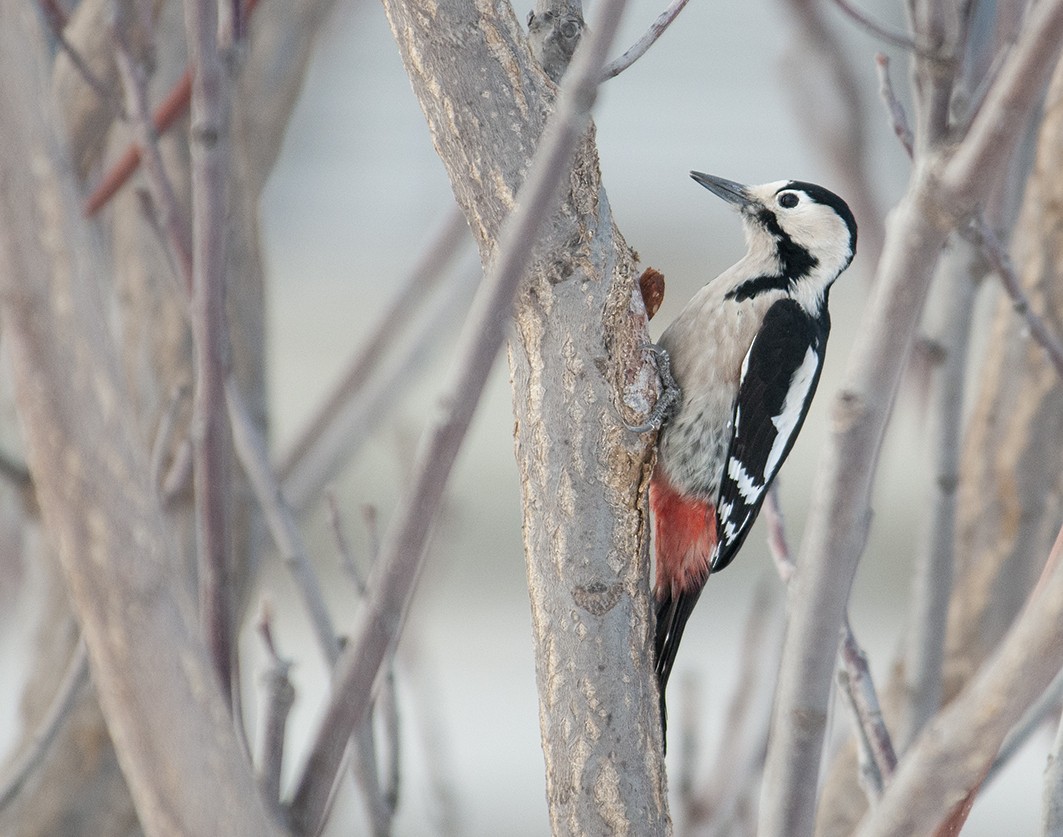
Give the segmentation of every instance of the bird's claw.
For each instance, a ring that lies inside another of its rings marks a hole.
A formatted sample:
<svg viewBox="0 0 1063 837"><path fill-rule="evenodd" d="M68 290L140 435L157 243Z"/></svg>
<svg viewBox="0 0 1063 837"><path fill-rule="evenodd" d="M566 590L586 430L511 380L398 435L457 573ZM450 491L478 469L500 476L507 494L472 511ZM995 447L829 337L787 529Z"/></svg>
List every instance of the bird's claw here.
<svg viewBox="0 0 1063 837"><path fill-rule="evenodd" d="M641 347L650 351L656 357L658 373L662 386L662 391L644 423L636 425L624 423L628 430L638 434L658 430L674 411L678 403L681 391L671 372L670 359L668 352L658 344L652 343L646 343Z"/></svg>

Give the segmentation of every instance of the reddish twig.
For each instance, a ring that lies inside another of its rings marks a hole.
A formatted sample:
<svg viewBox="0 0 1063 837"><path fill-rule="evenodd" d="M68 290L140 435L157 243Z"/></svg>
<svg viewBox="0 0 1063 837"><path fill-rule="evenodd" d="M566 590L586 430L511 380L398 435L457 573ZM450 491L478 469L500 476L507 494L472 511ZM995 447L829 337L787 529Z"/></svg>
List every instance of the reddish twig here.
<svg viewBox="0 0 1063 837"><path fill-rule="evenodd" d="M138 143L131 143L92 191L84 204L83 213L86 217L91 217L107 204L137 170L141 163L141 148ZM187 113L192 97L192 68L188 67L163 101L155 110L152 123L156 135L164 135L179 118ZM247 19L257 6L258 0L246 0L243 18Z"/></svg>
<svg viewBox="0 0 1063 837"><path fill-rule="evenodd" d="M132 124L134 143L131 147L135 152L137 161L144 161L148 189L152 197L153 215L177 263L176 269L183 282L186 293L191 293L192 273L191 235L186 221L182 216L173 186L166 172L157 141L157 130L150 116L147 93L147 79L142 64L136 63L122 33L123 27L116 22L112 29L112 35L115 45L115 60L124 91L128 116Z"/></svg>

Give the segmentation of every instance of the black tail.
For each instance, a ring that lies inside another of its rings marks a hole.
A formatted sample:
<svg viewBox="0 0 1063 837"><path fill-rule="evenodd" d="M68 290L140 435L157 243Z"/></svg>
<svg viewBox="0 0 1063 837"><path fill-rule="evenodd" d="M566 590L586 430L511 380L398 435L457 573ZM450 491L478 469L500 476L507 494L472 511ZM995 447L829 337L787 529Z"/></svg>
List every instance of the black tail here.
<svg viewBox="0 0 1063 837"><path fill-rule="evenodd" d="M701 593L701 587L695 590L681 592L674 596L669 593L657 603L656 618L655 661L655 671L658 679L662 735L666 751L667 743L667 720L665 696L666 687L685 626Z"/></svg>

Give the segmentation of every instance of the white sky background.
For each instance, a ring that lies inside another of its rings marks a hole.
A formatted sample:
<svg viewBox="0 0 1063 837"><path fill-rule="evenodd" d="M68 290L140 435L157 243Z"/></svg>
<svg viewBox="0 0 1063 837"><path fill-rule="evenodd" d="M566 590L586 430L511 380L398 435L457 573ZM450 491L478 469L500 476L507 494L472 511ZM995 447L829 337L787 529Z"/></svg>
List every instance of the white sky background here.
<svg viewBox="0 0 1063 837"><path fill-rule="evenodd" d="M420 247L446 214L452 196L378 4L345 0L322 41L263 208L271 287L271 379L275 436L280 448L312 410L416 260ZM432 834L433 801L423 757L425 727L452 792L457 835L541 835L548 832L523 555L507 369L501 358L454 476L450 499L411 614L402 657L414 669L402 675L406 768L398 834ZM783 74L793 60L790 23L780 2L693 1L659 43L633 68L605 85L595 117L604 179L618 226L643 261L665 272L666 304L651 327L656 336L698 287L740 256L743 246L738 220L725 205L686 177L693 168L751 184L795 177L842 190L794 115ZM885 448L871 547L863 562L853 600L853 625L883 679L900 638L909 564L925 522L919 512L928 485L919 422L903 409ZM736 672L740 636L753 581L770 566L763 538L754 532L733 568L713 577L687 630L675 677L695 671L705 678L705 722L714 737ZM423 417L447 369L449 344L426 362L396 413L387 415L337 487L352 540L365 550L360 505L374 502L385 521L404 480ZM825 407L838 383L867 288L869 270L859 257L832 293L834 329L817 405L780 479L793 544L799 544L805 500L821 442ZM1039 813L1043 745L982 796L964 835L1032 833ZM284 651L300 659L293 739L301 738L319 708L324 676L305 627L294 616L284 575L274 568L264 585L281 614L276 638ZM881 110L867 116L876 155L880 205L889 206L902 192L909 168ZM632 0L615 54L639 36L664 6L664 0ZM875 86L872 56L881 46L836 14L839 27L848 33L866 85ZM354 595L338 577L328 586L338 620L347 624L354 612ZM326 575L333 553L320 510L311 521ZM905 62L894 54L896 87L906 85ZM898 24L899 8L891 4L875 14ZM357 816L347 800L340 799L341 814Z"/></svg>

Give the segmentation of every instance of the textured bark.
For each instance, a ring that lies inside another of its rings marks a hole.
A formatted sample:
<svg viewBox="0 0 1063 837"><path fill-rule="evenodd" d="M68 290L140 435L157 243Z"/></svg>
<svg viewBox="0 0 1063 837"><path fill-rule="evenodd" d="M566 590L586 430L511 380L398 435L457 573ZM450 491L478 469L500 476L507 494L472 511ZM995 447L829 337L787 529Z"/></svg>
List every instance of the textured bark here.
<svg viewBox="0 0 1063 837"><path fill-rule="evenodd" d="M620 422L625 400L641 411L649 401L653 384L637 348L644 338L645 316L635 285L635 258L612 223L591 134L578 152L558 211L540 242L537 260L515 309L517 335L510 347L516 426L516 450L523 491L525 545L535 633L541 722L551 820L555 834L666 833L669 828L649 641L648 525L642 490L648 471L646 440L626 431ZM491 258L499 227L511 208L551 104L551 85L533 61L508 4L427 3L386 0L385 8L436 145L486 262ZM453 62L455 40L461 43L462 63Z"/></svg>

